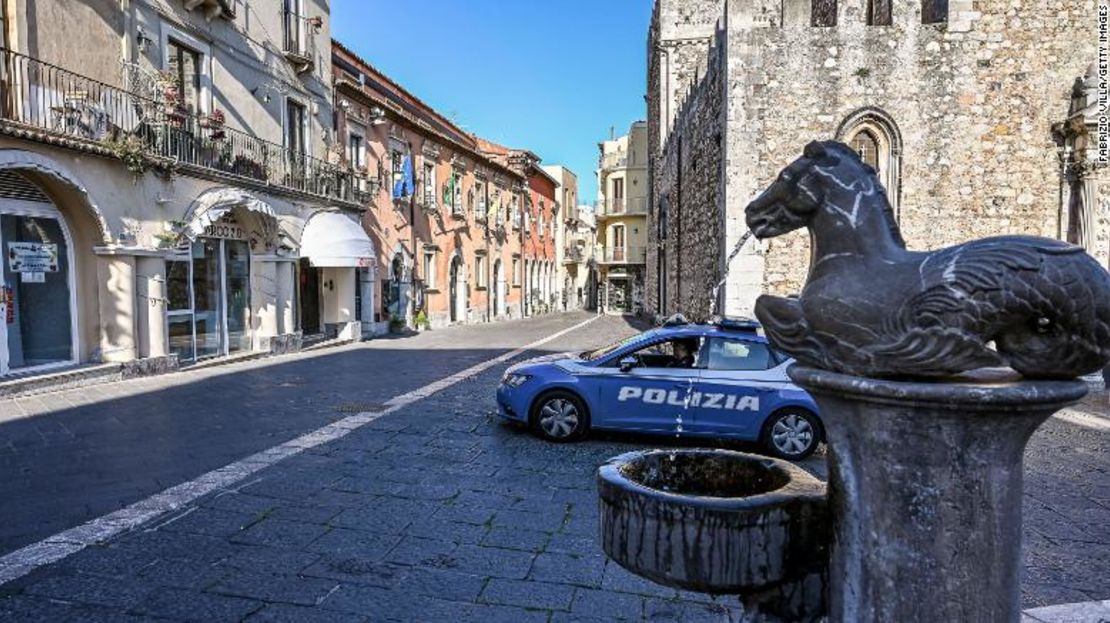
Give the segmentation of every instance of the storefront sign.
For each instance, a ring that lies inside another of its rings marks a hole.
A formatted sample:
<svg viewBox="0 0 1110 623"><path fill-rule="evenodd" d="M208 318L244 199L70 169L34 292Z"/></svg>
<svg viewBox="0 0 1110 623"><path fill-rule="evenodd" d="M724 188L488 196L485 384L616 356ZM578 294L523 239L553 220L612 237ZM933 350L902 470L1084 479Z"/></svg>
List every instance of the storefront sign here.
<svg viewBox="0 0 1110 623"><path fill-rule="evenodd" d="M8 242L8 256L10 271L20 273L34 273L57 272L58 268L58 245L54 244L30 242Z"/></svg>
<svg viewBox="0 0 1110 623"><path fill-rule="evenodd" d="M208 225L203 232L203 237L242 240L246 239L246 233L244 229L236 223L232 222L221 221Z"/></svg>

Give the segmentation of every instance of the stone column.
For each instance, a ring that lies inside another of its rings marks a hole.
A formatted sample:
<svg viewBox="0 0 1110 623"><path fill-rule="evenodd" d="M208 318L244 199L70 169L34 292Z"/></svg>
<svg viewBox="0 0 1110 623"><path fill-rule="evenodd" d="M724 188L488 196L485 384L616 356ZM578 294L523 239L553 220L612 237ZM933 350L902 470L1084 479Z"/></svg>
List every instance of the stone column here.
<svg viewBox="0 0 1110 623"><path fill-rule="evenodd" d="M278 306L279 334L291 334L296 331L294 306L296 305L296 283L294 265L294 261L284 261L276 263L276 278L278 293L277 302Z"/></svg>
<svg viewBox="0 0 1110 623"><path fill-rule="evenodd" d="M272 339L280 334L278 322L278 313L277 309L279 297L276 262L271 258L264 258L255 263L256 298L254 303L255 311L258 322L255 334L256 350L272 350Z"/></svg>
<svg viewBox="0 0 1110 623"><path fill-rule="evenodd" d="M136 300L135 293L135 258L131 256L102 255L97 257L97 270L100 338L99 342L100 360L106 362L125 362L134 360L137 356L135 333Z"/></svg>
<svg viewBox="0 0 1110 623"><path fill-rule="evenodd" d="M137 280L137 319L139 356L143 358L154 358L163 357L168 354L167 313L166 264L164 257L138 257L136 262Z"/></svg>
<svg viewBox="0 0 1110 623"><path fill-rule="evenodd" d="M820 407L830 451L829 507L833 523L833 542L829 572L829 620L835 622L1020 621L1020 600L1023 452L1030 435L1054 412L1081 399L1088 389L1081 381L1023 381L983 372L946 382L922 383L873 380L795 366L790 371L791 378L814 396Z"/></svg>

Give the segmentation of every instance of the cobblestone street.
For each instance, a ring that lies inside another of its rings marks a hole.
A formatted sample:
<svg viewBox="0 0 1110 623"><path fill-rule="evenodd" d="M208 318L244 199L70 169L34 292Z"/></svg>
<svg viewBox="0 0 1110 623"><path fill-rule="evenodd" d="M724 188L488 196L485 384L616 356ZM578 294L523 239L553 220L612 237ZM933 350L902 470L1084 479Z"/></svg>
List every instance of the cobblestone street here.
<svg viewBox="0 0 1110 623"><path fill-rule="evenodd" d="M599 463L621 452L670 441L609 435L570 445L551 445L495 420L493 390L506 364L499 365L368 423L337 440L312 447L135 530L90 547L0 587L0 619L16 621L118 620L289 621L607 621L617 619L672 621L738 621L743 615L736 599L675 592L634 577L606 559L598 546L594 474ZM1033 437L1027 461L1025 607L1110 598L1110 491L1106 394L1093 395L1083 407L1052 420ZM328 359L301 356L296 373L305 386L354 371L372 380L352 397L334 395L332 403L378 403L586 319L573 314L498 326L447 329L404 340L368 343L343 351L340 369L323 365ZM279 428L250 438L177 474L171 485L280 442L342 417L334 410L302 403L301 431ZM557 352L596 346L637 330L621 317L602 317L543 348ZM164 377L154 394L149 380L132 386L143 390L128 398L128 383L117 386L113 404L123 410L131 399L148 406L177 384L206 382L189 374ZM240 402L236 395L208 394L208 401L264 411L290 398L276 390ZM296 358L253 363L223 379L258 378ZM16 479L21 465L16 453L0 444L5 481ZM4 428L56 421L58 414L48 410L5 422ZM99 515L141 499L140 494L115 500L94 493ZM220 445L221 428L211 423L194 443ZM415 358L408 369L389 359L403 350ZM823 475L824 455L818 452L805 466ZM22 491L28 505L51 492ZM72 513L59 529L85 520ZM343 393L350 383L334 383L329 391Z"/></svg>

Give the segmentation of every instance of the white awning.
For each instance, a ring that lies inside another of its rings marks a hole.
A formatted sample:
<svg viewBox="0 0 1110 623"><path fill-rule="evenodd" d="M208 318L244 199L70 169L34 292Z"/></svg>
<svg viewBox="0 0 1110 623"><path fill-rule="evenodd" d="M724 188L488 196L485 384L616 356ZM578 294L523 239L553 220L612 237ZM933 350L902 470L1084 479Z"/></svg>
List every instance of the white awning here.
<svg viewBox="0 0 1110 623"><path fill-rule="evenodd" d="M373 244L360 224L339 212L319 212L311 217L305 225L301 239L300 256L309 259L314 267L371 267L375 254Z"/></svg>

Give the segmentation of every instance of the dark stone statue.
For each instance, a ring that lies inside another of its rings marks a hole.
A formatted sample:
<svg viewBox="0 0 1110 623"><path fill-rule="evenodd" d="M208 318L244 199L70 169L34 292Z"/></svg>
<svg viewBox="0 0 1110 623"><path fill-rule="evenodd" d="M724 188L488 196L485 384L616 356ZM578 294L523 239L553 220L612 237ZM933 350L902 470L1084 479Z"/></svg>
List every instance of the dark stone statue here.
<svg viewBox="0 0 1110 623"><path fill-rule="evenodd" d="M836 142L813 142L746 211L747 223L756 237L764 240L807 226L811 234L812 256L808 279L800 298L760 297L755 311L773 345L807 365L846 374L883 378L946 376L982 367L1008 365L1029 378L1070 378L1098 371L1110 361L1110 274L1079 247L1048 238L1013 236L989 238L931 252L907 251L885 192L874 171L847 146Z"/></svg>

